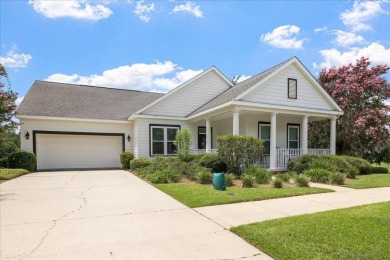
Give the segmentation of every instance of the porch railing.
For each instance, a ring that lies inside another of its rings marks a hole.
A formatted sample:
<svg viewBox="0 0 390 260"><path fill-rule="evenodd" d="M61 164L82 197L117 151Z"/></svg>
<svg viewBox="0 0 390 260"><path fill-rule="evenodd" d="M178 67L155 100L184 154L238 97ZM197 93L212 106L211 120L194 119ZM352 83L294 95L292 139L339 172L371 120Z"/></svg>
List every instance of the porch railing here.
<svg viewBox="0 0 390 260"><path fill-rule="evenodd" d="M194 154L204 154L206 153L206 149L196 149L191 151L193 155ZM217 153L218 151L218 149L210 149L210 153Z"/></svg>
<svg viewBox="0 0 390 260"><path fill-rule="evenodd" d="M280 168L284 169L288 167L287 166L289 160L304 154L303 149L295 149L281 148L277 148L276 151L276 160L277 168ZM306 154L318 154L316 155L323 154L331 154L331 150L329 149L308 149Z"/></svg>

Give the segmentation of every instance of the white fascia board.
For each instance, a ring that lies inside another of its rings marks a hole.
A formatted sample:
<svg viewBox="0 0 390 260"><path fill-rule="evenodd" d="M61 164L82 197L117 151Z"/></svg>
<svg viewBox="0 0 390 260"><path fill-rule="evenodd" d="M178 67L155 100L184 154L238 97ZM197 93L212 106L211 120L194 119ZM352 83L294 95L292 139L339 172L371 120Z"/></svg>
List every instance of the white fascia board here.
<svg viewBox="0 0 390 260"><path fill-rule="evenodd" d="M344 112L342 111L333 111L314 109L307 108L293 107L284 106L268 104L260 103L256 103L241 101L236 101L232 102L232 104L233 105L239 106L246 110L256 109L256 108L260 111L274 112L278 112L288 114L299 114L316 115L335 116L339 116L344 114Z"/></svg>
<svg viewBox="0 0 390 260"><path fill-rule="evenodd" d="M134 114L129 117L129 121L131 121L140 118L155 119L172 120L178 120L183 121L187 120L187 118L179 117L160 116L152 115L148 115Z"/></svg>
<svg viewBox="0 0 390 260"><path fill-rule="evenodd" d="M48 120L52 120L71 121L79 121L88 122L107 123L112 123L127 124L131 123L127 120L112 120L92 119L74 118L58 117L40 116L20 115L16 115L16 118L21 119L31 119Z"/></svg>
<svg viewBox="0 0 390 260"><path fill-rule="evenodd" d="M220 105L209 109L196 114L189 117L186 119L191 120L200 117L208 117L204 115L206 115L221 109L226 107L232 104L231 100L230 102L224 103Z"/></svg>
<svg viewBox="0 0 390 260"><path fill-rule="evenodd" d="M213 66L187 81L183 83L179 86L173 89L164 95L153 102L142 108L134 113L135 114L139 114L168 97L186 86L202 77L212 71L214 71L218 75L231 87L233 86L232 82L225 76L214 66Z"/></svg>

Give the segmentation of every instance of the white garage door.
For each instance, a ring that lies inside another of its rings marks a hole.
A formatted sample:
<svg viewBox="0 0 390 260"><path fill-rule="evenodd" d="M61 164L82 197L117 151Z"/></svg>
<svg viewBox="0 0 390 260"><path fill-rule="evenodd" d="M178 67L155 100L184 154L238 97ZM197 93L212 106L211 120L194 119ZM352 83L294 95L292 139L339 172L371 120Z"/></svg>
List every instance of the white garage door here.
<svg viewBox="0 0 390 260"><path fill-rule="evenodd" d="M36 144L37 166L38 170L49 169L60 169L105 168L113 168L120 167L120 161L119 156L122 151L122 137L120 136L77 135L42 134L37 134L36 139Z"/></svg>

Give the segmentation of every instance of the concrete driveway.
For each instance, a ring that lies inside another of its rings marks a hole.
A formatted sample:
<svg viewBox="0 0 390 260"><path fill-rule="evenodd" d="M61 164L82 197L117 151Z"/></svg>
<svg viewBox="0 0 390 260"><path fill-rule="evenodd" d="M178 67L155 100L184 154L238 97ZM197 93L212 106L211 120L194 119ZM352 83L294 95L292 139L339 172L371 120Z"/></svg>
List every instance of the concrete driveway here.
<svg viewBox="0 0 390 260"><path fill-rule="evenodd" d="M113 171L78 171L34 173L0 184L0 239L1 259L51 259L55 258L68 259L101 259L110 258L114 259L131 258L156 259L231 259L246 258L270 259L266 255L226 229L154 188L126 171L117 170Z"/></svg>

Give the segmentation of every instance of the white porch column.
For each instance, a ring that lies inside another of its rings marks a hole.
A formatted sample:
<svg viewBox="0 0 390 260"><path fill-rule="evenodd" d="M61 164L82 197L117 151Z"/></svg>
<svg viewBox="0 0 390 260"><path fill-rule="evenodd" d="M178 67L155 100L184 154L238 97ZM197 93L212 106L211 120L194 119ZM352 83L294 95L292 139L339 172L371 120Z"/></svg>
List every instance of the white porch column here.
<svg viewBox="0 0 390 260"><path fill-rule="evenodd" d="M276 148L276 135L277 121L276 119L277 113L272 113L271 117L271 121L270 146L270 170L276 170L277 166L277 160L276 155L277 157Z"/></svg>
<svg viewBox="0 0 390 260"><path fill-rule="evenodd" d="M233 135L239 135L239 110L234 110L233 115Z"/></svg>
<svg viewBox="0 0 390 260"><path fill-rule="evenodd" d="M211 151L211 128L210 119L208 118L206 118L206 153L210 153Z"/></svg>
<svg viewBox="0 0 390 260"><path fill-rule="evenodd" d="M308 117L309 116L305 115L302 120L302 146L303 154L307 154L308 152Z"/></svg>
<svg viewBox="0 0 390 260"><path fill-rule="evenodd" d="M334 118L331 118L331 122L330 137L330 146L331 154L336 154L336 117L332 117Z"/></svg>

